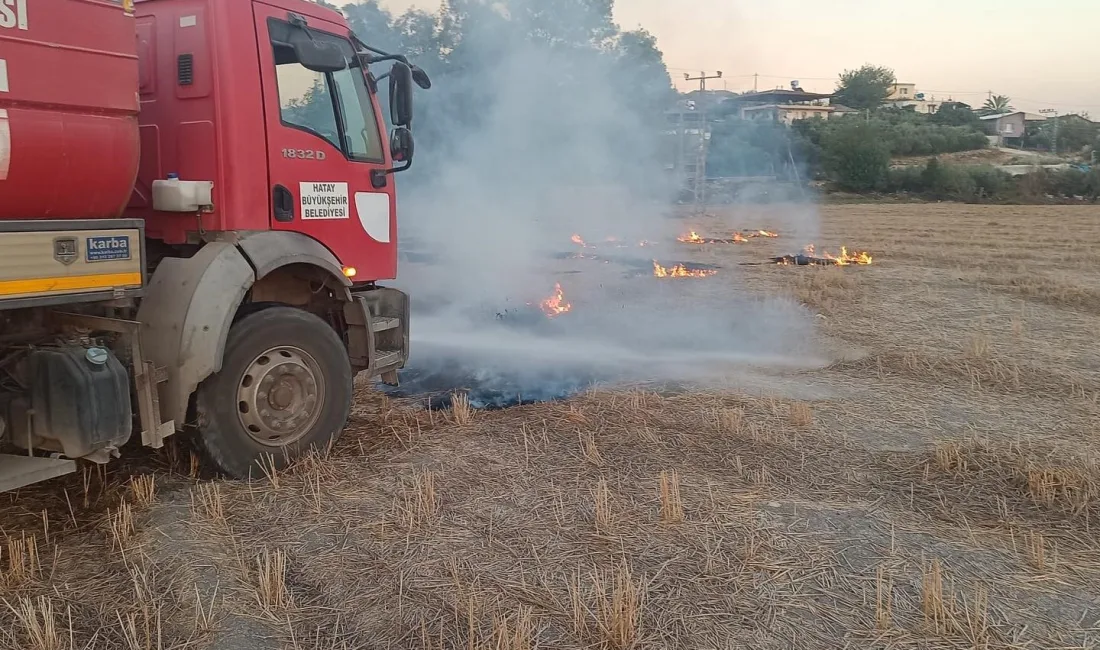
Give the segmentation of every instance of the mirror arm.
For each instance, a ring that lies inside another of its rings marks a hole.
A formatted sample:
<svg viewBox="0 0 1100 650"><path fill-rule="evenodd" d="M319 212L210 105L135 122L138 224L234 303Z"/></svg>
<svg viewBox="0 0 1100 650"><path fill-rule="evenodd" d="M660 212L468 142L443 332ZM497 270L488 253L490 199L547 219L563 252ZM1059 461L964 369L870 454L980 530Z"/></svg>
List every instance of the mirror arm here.
<svg viewBox="0 0 1100 650"><path fill-rule="evenodd" d="M382 189L386 187L386 180L389 175L399 173L408 170L412 165L412 161L408 160L403 167L396 167L385 169L373 169L370 175L373 189Z"/></svg>
<svg viewBox="0 0 1100 650"><path fill-rule="evenodd" d="M304 31L311 41L315 41L314 36L308 26L308 22L306 18L300 14L292 12L288 12L288 21L290 25L299 28Z"/></svg>
<svg viewBox="0 0 1100 650"><path fill-rule="evenodd" d="M365 43L353 32L350 35L352 42L364 50L382 58L371 57L371 63L387 60L398 60L404 63L409 64L404 55L396 54L392 54L371 46Z"/></svg>

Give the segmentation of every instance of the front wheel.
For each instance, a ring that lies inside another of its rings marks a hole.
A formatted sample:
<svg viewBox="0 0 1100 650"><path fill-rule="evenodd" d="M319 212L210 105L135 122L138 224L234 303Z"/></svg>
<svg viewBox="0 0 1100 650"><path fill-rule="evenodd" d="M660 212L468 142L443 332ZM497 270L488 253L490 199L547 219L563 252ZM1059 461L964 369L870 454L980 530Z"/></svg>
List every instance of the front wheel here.
<svg viewBox="0 0 1100 650"><path fill-rule="evenodd" d="M236 478L257 477L269 462L280 469L309 448L326 449L338 436L348 419L352 394L352 373L347 351L335 331L316 315L290 307L278 306L249 314L233 325L228 336L221 370L204 381L198 389L196 400L197 426L200 444L219 469Z"/></svg>

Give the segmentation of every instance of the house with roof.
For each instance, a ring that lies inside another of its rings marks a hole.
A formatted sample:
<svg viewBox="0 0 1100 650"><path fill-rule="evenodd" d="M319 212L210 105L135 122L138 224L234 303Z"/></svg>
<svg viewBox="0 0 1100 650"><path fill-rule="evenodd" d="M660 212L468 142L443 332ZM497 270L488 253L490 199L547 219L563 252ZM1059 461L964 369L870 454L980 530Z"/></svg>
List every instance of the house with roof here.
<svg viewBox="0 0 1100 650"><path fill-rule="evenodd" d="M908 83L896 83L890 86L885 105L901 109L911 109L918 113L929 114L935 113L939 110L941 103L927 97L925 93L918 91L916 84Z"/></svg>
<svg viewBox="0 0 1100 650"><path fill-rule="evenodd" d="M790 125L797 120L819 118L828 119L837 113L837 107L830 105L829 101L832 95L803 91L792 83L793 89L780 89L742 94L726 102L741 119L752 120L766 120L780 122Z"/></svg>
<svg viewBox="0 0 1100 650"><path fill-rule="evenodd" d="M995 146L1020 146L1025 135L1028 125L1044 121L1048 118L1040 114L1030 113L1022 111L1014 111L985 115L980 117L991 144Z"/></svg>

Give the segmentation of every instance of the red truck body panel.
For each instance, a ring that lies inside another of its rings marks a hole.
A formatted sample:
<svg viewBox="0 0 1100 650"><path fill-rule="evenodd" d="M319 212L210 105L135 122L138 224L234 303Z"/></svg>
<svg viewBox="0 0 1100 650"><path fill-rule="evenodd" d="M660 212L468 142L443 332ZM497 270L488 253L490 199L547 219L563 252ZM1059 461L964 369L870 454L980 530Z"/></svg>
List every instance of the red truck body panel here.
<svg viewBox="0 0 1100 650"><path fill-rule="evenodd" d="M109 218L119 216L130 197L138 165L138 104L136 92L138 64L133 33L133 20L119 4L100 0L0 0L0 109L0 219L71 218Z"/></svg>
<svg viewBox="0 0 1100 650"><path fill-rule="evenodd" d="M303 68L295 71L276 55L277 30L295 14L304 16L315 35L337 41L354 57L348 26L339 13L299 0L139 0L131 16L118 0L0 0L0 219L137 217L145 220L147 237L175 244L198 241L202 232L278 230L300 232L324 244L345 266L356 268L355 282L395 278L397 263L396 203L392 175L381 189L372 187L371 171L392 166L377 101L369 94L357 68L324 78L333 105L352 96L360 109L347 111L345 134L340 140L287 121L288 95L300 91L286 73L313 74ZM185 181L213 181L214 210L198 215L154 211L152 204L152 183L173 174ZM371 155L355 154L352 139L371 140Z"/></svg>
<svg viewBox="0 0 1100 650"><path fill-rule="evenodd" d="M248 1L244 0L146 0L137 2L136 25L140 66L141 167L127 215L146 219L148 236L180 244L199 231L199 216L154 212L151 200L152 182L174 172L183 180L213 180L215 210L201 216L202 231L288 230L305 234L324 244L344 265L356 268L355 281L387 279L397 276L396 206L392 176L382 189L371 188L370 171L392 165L387 146L376 162L351 161L339 147L317 135L285 124L280 117L280 95L268 20L286 20L289 11L306 17L313 32L346 40L350 30L341 14L301 0ZM275 220L273 196L277 185L288 190L295 208L291 221ZM344 200L343 212L317 212L308 201ZM375 123L384 124L376 102L367 98L365 108ZM180 84L180 60L190 56L190 83ZM315 185L332 189L315 198L310 188Z"/></svg>

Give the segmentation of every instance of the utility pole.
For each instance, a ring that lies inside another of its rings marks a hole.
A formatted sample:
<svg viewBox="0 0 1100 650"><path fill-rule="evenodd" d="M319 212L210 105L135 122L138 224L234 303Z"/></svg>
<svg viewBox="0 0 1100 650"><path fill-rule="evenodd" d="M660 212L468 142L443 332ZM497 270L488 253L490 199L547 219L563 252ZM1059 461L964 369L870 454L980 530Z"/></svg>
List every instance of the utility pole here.
<svg viewBox="0 0 1100 650"><path fill-rule="evenodd" d="M686 72L684 76L686 81L700 81L700 92L706 92L706 81L713 79L721 79L723 75L722 71L718 71L715 75L708 76L705 72L701 72L699 77L692 77Z"/></svg>
<svg viewBox="0 0 1100 650"><path fill-rule="evenodd" d="M758 81L759 75L758 73L754 73L753 78L754 76L754 80L753 93L758 92Z"/></svg>
<svg viewBox="0 0 1100 650"><path fill-rule="evenodd" d="M1038 112L1045 115L1053 115L1053 130L1052 151L1053 155L1058 156L1058 131L1059 127L1058 112L1056 109L1042 109Z"/></svg>
<svg viewBox="0 0 1100 650"><path fill-rule="evenodd" d="M691 77L689 73L684 75L686 81L700 81L700 96L697 105L700 109L698 117L697 128L698 140L696 146L696 157L693 181L694 207L696 217L705 213L706 197L707 161L709 139L709 127L706 112L706 81L714 79L721 79L723 75L722 71L718 71L713 75L709 75L704 71L697 77ZM685 127L685 136L688 131Z"/></svg>

